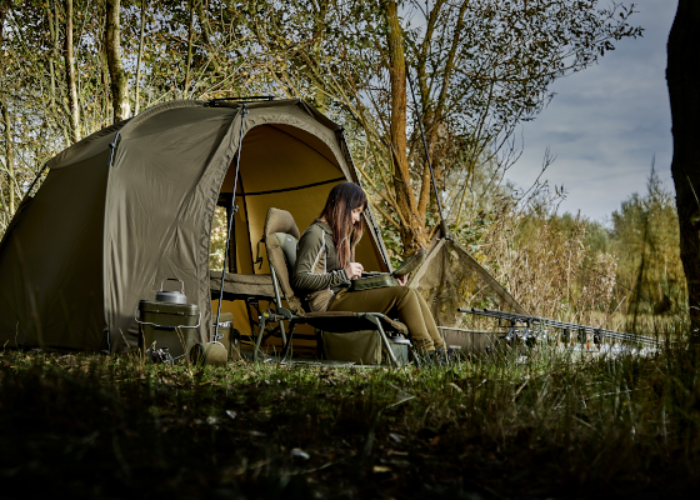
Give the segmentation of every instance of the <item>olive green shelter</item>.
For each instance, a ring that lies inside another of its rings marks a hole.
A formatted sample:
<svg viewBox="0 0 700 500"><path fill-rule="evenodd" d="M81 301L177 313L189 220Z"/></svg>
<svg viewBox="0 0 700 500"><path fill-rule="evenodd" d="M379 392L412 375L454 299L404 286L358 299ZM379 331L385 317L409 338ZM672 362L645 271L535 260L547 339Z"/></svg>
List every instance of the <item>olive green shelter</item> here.
<svg viewBox="0 0 700 500"><path fill-rule="evenodd" d="M212 225L216 211L234 221L223 291L224 311L233 314L234 326L244 335L257 335L257 316L275 296L264 244L259 246L268 210L273 207L289 212L300 228L308 227L319 214L332 187L342 181L359 182L341 127L302 101L174 101L158 105L133 118L101 130L63 151L47 163L48 173L34 196L26 195L0 243L0 341L3 345L120 352L138 344L138 325L134 317L140 300L153 300L163 278L183 280L188 301L202 312L194 338L209 341L213 307L222 285L222 271L210 269ZM414 274L411 284L429 299L439 326L455 326L457 306L499 305L521 312L522 308L471 256L454 242L441 239L435 243L423 268ZM356 258L369 271L388 271L391 267L378 230L368 209L365 213L366 234L356 249Z"/></svg>
<svg viewBox="0 0 700 500"><path fill-rule="evenodd" d="M234 183L235 159L242 136L232 248L229 254L232 273L226 277L227 290L233 287L238 296L270 294L269 267L253 265L268 209L273 206L290 212L302 228L308 226L319 213L332 186L344 180L359 182L340 127L300 100L250 102L174 101L158 105L133 118L100 131L65 150L47 163L48 174L35 195L24 200L0 244L0 342L27 347L38 346L73 349L121 351L137 342L135 311L141 299L153 300L162 278L183 279L188 303L199 305L202 315L198 333L203 340L209 338L212 292L221 284L221 274L210 273L210 234L215 208L230 204ZM358 249L358 259L370 270L387 270L387 258L375 231L367 231ZM244 307L235 309L234 324L248 325Z"/></svg>

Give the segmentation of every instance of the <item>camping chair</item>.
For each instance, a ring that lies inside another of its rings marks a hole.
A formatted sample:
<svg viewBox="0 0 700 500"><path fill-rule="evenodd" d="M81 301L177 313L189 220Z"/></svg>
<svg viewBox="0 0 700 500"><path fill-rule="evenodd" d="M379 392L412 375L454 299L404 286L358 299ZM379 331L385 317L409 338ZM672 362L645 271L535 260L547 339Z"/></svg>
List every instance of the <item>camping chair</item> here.
<svg viewBox="0 0 700 500"><path fill-rule="evenodd" d="M295 327L299 324L308 324L319 330L346 333L369 329L377 331L384 349L393 365L398 367L398 362L389 342L386 331L407 335L408 331L405 325L391 319L380 313L363 313L339 311L315 312L304 312L301 301L295 294L289 281L296 261L296 252L300 233L292 215L286 211L270 207L264 225L263 238L267 252L275 298L273 312L272 307L260 318L260 327L256 343L254 357L256 359L267 321L279 322L284 346L281 359L284 360L289 352ZM289 335L286 337L283 325L284 320L289 322ZM283 307L282 296L286 300L288 307Z"/></svg>

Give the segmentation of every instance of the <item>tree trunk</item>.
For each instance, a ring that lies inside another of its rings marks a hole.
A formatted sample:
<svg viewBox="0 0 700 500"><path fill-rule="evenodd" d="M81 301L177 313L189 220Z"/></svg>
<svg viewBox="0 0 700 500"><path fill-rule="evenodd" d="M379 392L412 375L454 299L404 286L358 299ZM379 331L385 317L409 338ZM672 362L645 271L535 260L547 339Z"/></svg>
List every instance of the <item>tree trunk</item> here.
<svg viewBox="0 0 700 500"><path fill-rule="evenodd" d="M198 2L195 2L196 12L201 28L201 35L205 46L208 52L208 56L214 73L219 74L220 70L220 66L217 60L218 56L216 53L217 51L213 44L213 39L215 38L211 30L211 27L207 16L208 8L206 13L204 9L204 4L203 0Z"/></svg>
<svg viewBox="0 0 700 500"><path fill-rule="evenodd" d="M419 213L411 184L408 157L406 132L407 116L407 97L404 48L402 31L399 21L397 4L395 0L390 0L385 5L385 11L387 23L387 44L389 49L390 59L389 63L391 107L389 143L394 173L394 187L398 207L407 223L407 227L402 227L402 237L405 254L412 255L421 248L426 248L428 244L424 224L424 218Z"/></svg>
<svg viewBox="0 0 700 500"><path fill-rule="evenodd" d="M0 2L0 56L2 53L2 46L4 42L4 25L7 9L9 8L9 4L5 4L5 2ZM9 175L11 156L12 151L8 131L8 123L5 121L5 143L6 147L5 154L5 164ZM4 189L3 176L0 174L0 199L3 203L0 206L3 210L5 217L4 224L5 228L10 217L4 205L5 201L3 190ZM11 198L13 192L11 178L8 184L10 186L9 195ZM5 108L0 102L0 107L2 107L3 121L4 121L5 114L4 112ZM4 60L3 63L0 68L4 67Z"/></svg>
<svg viewBox="0 0 700 500"><path fill-rule="evenodd" d="M435 153L436 144L438 140L439 128L444 118L446 101L451 84L452 73L455 69L455 61L459 48L464 27L464 16L471 0L463 0L458 16L455 31L456 35L453 39L444 68L444 73L440 93L432 109L428 108L423 110L424 121L423 126L427 133L428 155L434 168L437 170L439 157ZM422 178L422 182L418 205L419 213L425 214L428 209L432 187L431 177L428 165L426 161ZM425 44L419 75L424 82L427 78L426 72L426 62L429 57L429 44ZM421 84L421 103L429 102L427 85ZM431 17L441 15L438 7L442 4L439 2L431 13ZM436 181L438 175L436 170Z"/></svg>
<svg viewBox="0 0 700 500"><path fill-rule="evenodd" d="M106 49L110 79L110 84L114 114L114 123L117 123L130 117L131 113L128 90L128 79L121 59L120 0L106 0Z"/></svg>
<svg viewBox="0 0 700 500"><path fill-rule="evenodd" d="M143 55L144 43L145 20L146 16L146 0L141 0L140 27L139 48L137 60L137 67L135 87L135 108L134 115L138 115L140 108L140 90L141 68L141 63Z"/></svg>
<svg viewBox="0 0 700 500"><path fill-rule="evenodd" d="M15 184L14 165L12 139L11 116L6 102L2 107L2 113L4 125L5 145L5 155L6 171L8 175L8 180L9 212L10 218L15 212Z"/></svg>
<svg viewBox="0 0 700 500"><path fill-rule="evenodd" d="M102 89L102 95L103 99L102 106L102 126L109 126L108 118L109 110L112 107L111 102L111 94L109 82L109 68L106 44L106 35L102 40L99 51L100 61L101 62L100 66ZM104 24L104 28L105 34L107 27L107 17L105 4L98 4L100 20L100 25Z"/></svg>
<svg viewBox="0 0 700 500"><path fill-rule="evenodd" d="M184 99L188 97L189 93L191 70L193 51L194 29L194 13L196 0L190 0L190 13L188 37L188 49L186 63L186 71L184 83L183 95Z"/></svg>
<svg viewBox="0 0 700 500"><path fill-rule="evenodd" d="M322 0L318 2L318 10L314 20L314 27L312 36L313 42L313 57L317 57L323 49L323 44L325 37L325 32L327 24L326 21L328 14L330 0ZM309 77L314 83L315 90L314 93L314 107L320 112L326 114L327 105L327 98L324 89L323 82L313 76L311 71L308 71Z"/></svg>
<svg viewBox="0 0 700 500"><path fill-rule="evenodd" d="M73 0L65 0L66 16L65 39L65 53L66 81L68 89L69 98L70 120L71 135L74 143L79 141L81 136L80 130L78 101L75 66L73 46L73 19L74 15L73 8Z"/></svg>
<svg viewBox="0 0 700 500"><path fill-rule="evenodd" d="M69 112L65 107L64 101L58 97L62 93L61 88L57 88L56 81L57 79L56 74L55 61L59 61L59 30L60 32L58 9L58 0L55 0L51 6L47 5L45 6L47 14L49 31L51 38L51 55L48 60L50 79L50 107L57 124L67 144L70 142L70 135L66 124L62 117L64 114ZM57 102L62 104L59 109Z"/></svg>
<svg viewBox="0 0 700 500"><path fill-rule="evenodd" d="M676 191L676 199L680 232L680 250L688 287L688 295L691 323L691 342L700 345L700 151L697 147L697 139L700 135L700 124L697 119L700 114L700 53L698 49L700 42L700 3L696 0L679 0L678 8L668 41L668 62L666 76L669 90L672 118L674 153L671 167Z"/></svg>

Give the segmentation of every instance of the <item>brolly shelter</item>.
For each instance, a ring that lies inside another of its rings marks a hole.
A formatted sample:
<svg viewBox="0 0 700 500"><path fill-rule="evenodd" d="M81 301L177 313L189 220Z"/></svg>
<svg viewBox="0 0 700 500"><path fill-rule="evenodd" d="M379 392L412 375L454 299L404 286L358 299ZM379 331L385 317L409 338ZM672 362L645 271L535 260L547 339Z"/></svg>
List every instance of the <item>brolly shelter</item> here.
<svg viewBox="0 0 700 500"><path fill-rule="evenodd" d="M257 243L261 238L266 212L273 206L291 212L301 228L308 225L317 217L331 188L340 181L358 181L340 128L301 100L246 102L247 115L243 121L243 103L178 101L158 105L129 120L95 133L64 151L48 162L49 173L35 196L24 199L0 246L0 341L12 345L119 351L137 343L138 332L134 314L140 299L153 300L162 278L183 279L188 302L199 305L202 315L198 332L203 341L210 337L212 289L218 295L221 273L209 272L210 230L217 205L229 206L234 183L234 158L239 150L239 138L243 136L236 197L235 230L229 255L231 272L226 279L224 298L237 299L270 297L272 290L266 258L260 266L254 266ZM358 248L358 258L370 270L387 270L387 261L374 231L369 231ZM234 313L234 326L245 334L251 329L245 301L227 302L224 309Z"/></svg>
<svg viewBox="0 0 700 500"><path fill-rule="evenodd" d="M222 270L210 269L211 231L217 209L233 219L231 246L227 256L223 311L233 313L234 327L244 335L257 333L257 314L274 295L264 245L260 245L261 260L255 263L267 211L272 207L290 212L302 230L318 216L333 185L346 180L359 183L341 128L301 100L242 102L217 101L175 101L158 105L133 118L98 132L63 151L45 165L50 170L35 195L24 198L0 245L0 342L9 346L40 347L119 352L138 344L138 326L134 315L140 300L153 300L163 278L183 280L188 303L198 305L202 315L196 334L202 342L210 339L213 299L219 296ZM473 260L456 254L454 241L436 245L422 270L411 280L436 308L438 324L449 323L450 313L438 303L460 306L485 289L498 302L518 311L516 301ZM357 259L369 271L386 271L391 267L369 210L364 217L368 230L357 248ZM462 263L456 280L454 256ZM234 211L230 211L234 186L236 190ZM449 297L457 292L459 304Z"/></svg>

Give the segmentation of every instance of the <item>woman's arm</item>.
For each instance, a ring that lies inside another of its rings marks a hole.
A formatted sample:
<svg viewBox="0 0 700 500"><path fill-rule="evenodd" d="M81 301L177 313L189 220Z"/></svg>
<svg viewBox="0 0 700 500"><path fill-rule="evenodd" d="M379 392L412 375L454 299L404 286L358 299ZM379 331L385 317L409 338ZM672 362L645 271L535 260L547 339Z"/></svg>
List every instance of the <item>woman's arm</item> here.
<svg viewBox="0 0 700 500"><path fill-rule="evenodd" d="M327 271L325 267L326 257L325 237L323 229L314 225L302 235L299 244L296 263L292 279L292 286L296 291L311 292L326 289L332 286L337 286L350 283L344 269Z"/></svg>

